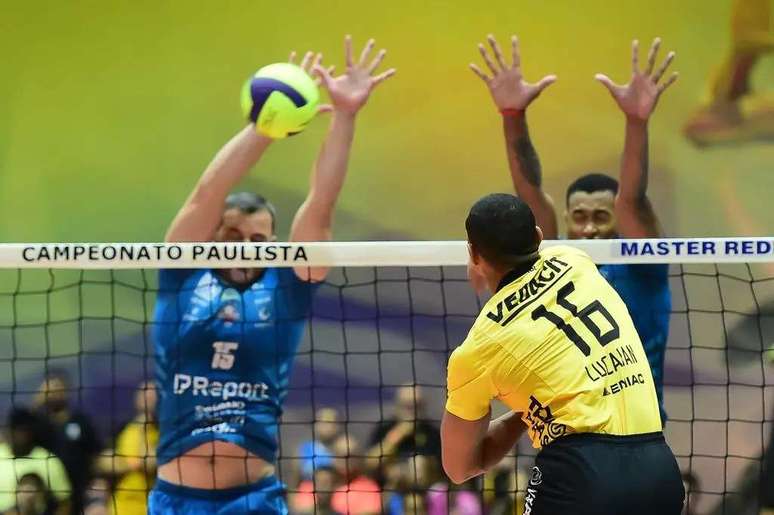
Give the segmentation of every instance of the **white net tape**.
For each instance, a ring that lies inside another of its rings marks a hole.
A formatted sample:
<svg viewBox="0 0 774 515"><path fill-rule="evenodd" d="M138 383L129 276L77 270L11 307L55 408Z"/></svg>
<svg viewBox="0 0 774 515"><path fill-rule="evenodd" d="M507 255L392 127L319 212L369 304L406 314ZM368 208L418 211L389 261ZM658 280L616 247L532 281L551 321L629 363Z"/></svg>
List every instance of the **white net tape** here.
<svg viewBox="0 0 774 515"><path fill-rule="evenodd" d="M447 266L464 265L467 260L467 246L465 241L386 241L382 242L226 243L78 243L0 244L0 268L60 268L93 269L272 267L281 266ZM587 252L597 264L635 263L746 263L774 261L774 237L695 238L545 241L541 248L570 244Z"/></svg>

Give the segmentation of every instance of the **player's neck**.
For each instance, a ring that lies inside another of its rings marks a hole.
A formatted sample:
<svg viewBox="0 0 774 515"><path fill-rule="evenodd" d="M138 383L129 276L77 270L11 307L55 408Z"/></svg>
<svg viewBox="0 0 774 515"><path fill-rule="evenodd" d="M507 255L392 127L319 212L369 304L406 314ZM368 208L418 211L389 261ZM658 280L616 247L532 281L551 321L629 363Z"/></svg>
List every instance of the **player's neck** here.
<svg viewBox="0 0 774 515"><path fill-rule="evenodd" d="M522 263L521 263L513 267L507 267L495 270L493 272L487 279L487 283L490 291L494 294L504 287L525 274L530 270L534 264L534 260Z"/></svg>

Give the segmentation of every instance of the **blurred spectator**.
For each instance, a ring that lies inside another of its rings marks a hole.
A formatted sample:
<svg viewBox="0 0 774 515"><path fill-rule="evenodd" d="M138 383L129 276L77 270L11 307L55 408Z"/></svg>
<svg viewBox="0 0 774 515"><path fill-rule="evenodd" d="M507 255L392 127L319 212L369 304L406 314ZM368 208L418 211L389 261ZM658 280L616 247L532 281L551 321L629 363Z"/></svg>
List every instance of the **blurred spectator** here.
<svg viewBox="0 0 774 515"><path fill-rule="evenodd" d="M345 515L362 515L377 514L382 512L381 492L378 484L363 471L364 453L358 441L352 435L342 435L336 441L333 448L334 454L334 465L339 474L343 479L342 485L335 491L332 501L332 506L335 511Z"/></svg>
<svg viewBox="0 0 774 515"><path fill-rule="evenodd" d="M439 482L432 486L428 492L426 501L427 511L427 515L483 515L483 509L480 494L473 481L469 482L454 488L450 489L448 484L444 482Z"/></svg>
<svg viewBox="0 0 774 515"><path fill-rule="evenodd" d="M291 496L290 503L293 513L300 515L312 514L317 515L340 515L333 509L332 502L334 493L338 487L340 482L340 478L337 471L331 465L315 465L313 479L309 479L302 481L296 493Z"/></svg>
<svg viewBox="0 0 774 515"><path fill-rule="evenodd" d="M54 515L56 512L56 502L41 477L36 474L30 473L22 476L19 480L16 490L16 506L6 513L9 515Z"/></svg>
<svg viewBox="0 0 774 515"><path fill-rule="evenodd" d="M426 505L424 498L420 504L416 499L409 499L417 492L428 492L432 485L437 485L442 479L439 462L437 458L433 456L417 455L388 463L383 470L383 475L385 483L383 490L383 500L385 507L384 512L390 515L401 515L413 513L418 510L426 510Z"/></svg>
<svg viewBox="0 0 774 515"><path fill-rule="evenodd" d="M84 515L109 515L110 511L109 506L111 502L110 489L110 484L108 480L104 478L99 477L92 480L84 495Z"/></svg>
<svg viewBox="0 0 774 515"><path fill-rule="evenodd" d="M312 439L301 443L298 452L300 460L299 473L299 480L306 480L312 478L315 468L322 467L331 467L333 462L331 448L335 441L342 434L342 425L338 418L338 412L332 408L319 408L315 414Z"/></svg>
<svg viewBox="0 0 774 515"><path fill-rule="evenodd" d="M121 431L118 436L114 453L101 457L98 462L98 468L101 473L115 477L116 481L110 512L125 515L144 515L147 511L147 496L155 481L156 471L156 459L155 452L159 437L159 433L156 418L157 391L154 382L147 381L140 384L135 393L134 402L135 416Z"/></svg>
<svg viewBox="0 0 774 515"><path fill-rule="evenodd" d="M82 513L83 494L91 478L92 466L97 453L101 450L101 445L90 419L83 414L70 408L71 385L67 373L59 369L49 369L38 391L35 403L37 410L49 423L50 427L42 444L61 459L67 471L72 487L71 507L74 514Z"/></svg>
<svg viewBox="0 0 774 515"><path fill-rule="evenodd" d="M70 509L69 501L71 490L66 471L60 459L38 445L41 427L39 419L30 411L20 408L13 408L8 415L6 441L0 444L0 513L12 509L17 503L15 492L17 487L17 479L29 475L36 475L43 480L49 491L53 493L61 508Z"/></svg>
<svg viewBox="0 0 774 515"><path fill-rule="evenodd" d="M420 387L415 385L404 385L397 390L394 416L380 423L371 435L369 455L373 457L384 457L393 455L406 456L419 454L437 456L440 460L440 451L441 447L439 430L435 424L425 419L423 393Z"/></svg>
<svg viewBox="0 0 774 515"><path fill-rule="evenodd" d="M514 499L512 494L515 492L515 473L508 469L500 468L495 473L492 479L493 487L493 498L487 502L487 515L512 515L514 512Z"/></svg>
<svg viewBox="0 0 774 515"><path fill-rule="evenodd" d="M404 515L404 493L409 487L408 475L406 472L408 460L394 458L387 461L383 462L380 471L380 475L382 482L382 495L383 509L386 515Z"/></svg>
<svg viewBox="0 0 774 515"><path fill-rule="evenodd" d="M406 515L427 515L427 511L425 498L426 492L418 489L412 489L403 496L403 513ZM467 515L465 514L458 514L461 515Z"/></svg>

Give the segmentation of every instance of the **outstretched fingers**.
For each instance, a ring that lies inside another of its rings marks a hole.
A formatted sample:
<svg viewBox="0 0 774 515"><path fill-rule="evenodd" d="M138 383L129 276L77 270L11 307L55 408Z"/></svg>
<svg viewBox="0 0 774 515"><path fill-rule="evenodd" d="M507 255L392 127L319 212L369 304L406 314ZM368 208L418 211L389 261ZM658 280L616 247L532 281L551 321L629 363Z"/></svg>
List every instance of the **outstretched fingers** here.
<svg viewBox="0 0 774 515"><path fill-rule="evenodd" d="M494 63L488 53L485 47L482 43L479 43L478 48L480 53L486 64L490 70L493 75L497 75L498 71Z"/></svg>
<svg viewBox="0 0 774 515"><path fill-rule="evenodd" d="M470 62L469 67L479 78L480 78L486 83L488 84L491 79L475 64Z"/></svg>
<svg viewBox="0 0 774 515"><path fill-rule="evenodd" d="M655 83L658 83L673 60L675 56L675 52L670 51L665 59L660 66L653 75L652 78Z"/></svg>
<svg viewBox="0 0 774 515"><path fill-rule="evenodd" d="M310 64L313 60L314 56L313 52L309 51L307 51L304 55L299 66L305 70L309 71Z"/></svg>
<svg viewBox="0 0 774 515"><path fill-rule="evenodd" d="M367 41L365 46L361 52L358 64L360 66L364 66L375 44L375 40L372 38Z"/></svg>
<svg viewBox="0 0 774 515"><path fill-rule="evenodd" d="M607 88L611 95L616 96L621 87L613 82L608 76L600 73L595 75L595 79Z"/></svg>
<svg viewBox="0 0 774 515"><path fill-rule="evenodd" d="M396 74L396 68L392 68L372 78L372 85L375 86L379 84L389 78Z"/></svg>
<svg viewBox="0 0 774 515"><path fill-rule="evenodd" d="M512 54L512 67L516 68L520 67L521 61L520 53L519 40L517 36L513 35L511 38Z"/></svg>
<svg viewBox="0 0 774 515"><path fill-rule="evenodd" d="M497 41L492 34L487 35L487 39L491 47L498 65L499 63L500 70L503 70L507 68L501 49Z"/></svg>
<svg viewBox="0 0 774 515"><path fill-rule="evenodd" d="M553 74L543 77L537 84L536 82L535 87L539 93L552 84L557 80L557 76Z"/></svg>
<svg viewBox="0 0 774 515"><path fill-rule="evenodd" d="M632 73L636 75L639 71L639 42L635 39L632 43Z"/></svg>
<svg viewBox="0 0 774 515"><path fill-rule="evenodd" d="M312 70L314 74L318 77L319 81L325 86L323 87L329 88L330 84L332 83L333 79L332 75L334 67L325 68L318 63L314 66Z"/></svg>
<svg viewBox="0 0 774 515"><path fill-rule="evenodd" d="M661 38L656 37L653 42L649 50L647 58L647 63L646 68L643 73L647 76L650 76L653 72L657 56L661 43Z"/></svg>
<svg viewBox="0 0 774 515"><path fill-rule="evenodd" d="M351 35L346 35L344 43L345 49L345 61L347 69L351 69L353 65L352 48L352 40Z"/></svg>
<svg viewBox="0 0 774 515"><path fill-rule="evenodd" d="M368 67L367 70L369 74L373 74L374 72L379 66L383 60L387 53L386 49L381 49L373 60Z"/></svg>
<svg viewBox="0 0 774 515"><path fill-rule="evenodd" d="M659 92L660 95L662 93L670 86L678 79L679 75L677 72L673 72L667 80L667 81L663 83L658 86Z"/></svg>

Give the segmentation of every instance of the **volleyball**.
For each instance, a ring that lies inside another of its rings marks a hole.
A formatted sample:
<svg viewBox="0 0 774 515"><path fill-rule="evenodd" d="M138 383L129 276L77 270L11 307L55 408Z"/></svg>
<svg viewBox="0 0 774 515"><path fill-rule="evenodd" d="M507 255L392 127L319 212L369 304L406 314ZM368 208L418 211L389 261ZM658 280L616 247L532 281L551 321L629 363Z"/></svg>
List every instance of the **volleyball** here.
<svg viewBox="0 0 774 515"><path fill-rule="evenodd" d="M250 121L256 124L256 131L274 139L284 138L301 132L316 114L319 100L319 90L314 80L299 66L289 63L276 63L261 68L244 84L241 94L241 103L243 115Z"/></svg>

